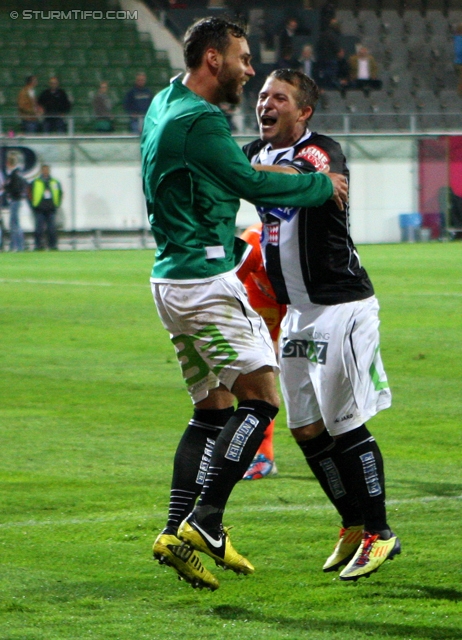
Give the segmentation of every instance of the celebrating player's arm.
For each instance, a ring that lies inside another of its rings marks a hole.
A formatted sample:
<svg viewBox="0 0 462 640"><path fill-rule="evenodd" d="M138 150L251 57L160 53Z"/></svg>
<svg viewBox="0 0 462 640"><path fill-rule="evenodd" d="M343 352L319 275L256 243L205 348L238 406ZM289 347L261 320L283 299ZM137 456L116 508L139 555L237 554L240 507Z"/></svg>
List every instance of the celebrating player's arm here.
<svg viewBox="0 0 462 640"><path fill-rule="evenodd" d="M340 210L343 210L345 204L348 200L348 184L344 175L335 173L324 172L330 179L333 186L334 192L331 198L336 203ZM292 174L299 174L300 171L289 165L272 165L252 164L253 168L258 171L265 171Z"/></svg>

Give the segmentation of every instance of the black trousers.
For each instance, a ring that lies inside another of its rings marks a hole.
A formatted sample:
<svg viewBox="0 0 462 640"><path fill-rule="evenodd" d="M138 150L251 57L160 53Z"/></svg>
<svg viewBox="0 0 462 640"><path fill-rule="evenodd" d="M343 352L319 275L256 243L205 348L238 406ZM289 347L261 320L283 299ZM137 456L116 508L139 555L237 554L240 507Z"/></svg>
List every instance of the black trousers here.
<svg viewBox="0 0 462 640"><path fill-rule="evenodd" d="M38 209L34 210L35 218L35 249L37 250L45 248L44 238L45 234L47 243L49 249L57 249L57 244L56 215L56 210L45 212Z"/></svg>

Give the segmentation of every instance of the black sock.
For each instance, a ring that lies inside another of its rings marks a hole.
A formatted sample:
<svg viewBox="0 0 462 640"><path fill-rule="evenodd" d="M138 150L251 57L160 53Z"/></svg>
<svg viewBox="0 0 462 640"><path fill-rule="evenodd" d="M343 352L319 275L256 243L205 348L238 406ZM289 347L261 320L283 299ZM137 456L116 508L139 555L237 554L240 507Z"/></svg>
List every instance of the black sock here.
<svg viewBox="0 0 462 640"><path fill-rule="evenodd" d="M230 494L235 485L243 476L254 456L263 438L265 429L278 412L276 407L264 401L258 400L241 401L237 409L224 427L216 441L204 486L196 508L194 512L199 522L209 529L214 529L220 525L225 507Z"/></svg>
<svg viewBox="0 0 462 640"><path fill-rule="evenodd" d="M367 531L372 533L385 532L389 529L386 518L385 495L385 480L383 459L379 448L374 438L365 425L363 425L343 435L336 440L336 463L348 492L353 492L364 515L364 524Z"/></svg>
<svg viewBox="0 0 462 640"><path fill-rule="evenodd" d="M171 489L168 520L163 533L176 534L179 525L192 510L201 491L205 480L209 463L216 438L234 412L234 406L220 410L195 410L192 418L178 445L175 456Z"/></svg>
<svg viewBox="0 0 462 640"><path fill-rule="evenodd" d="M355 496L346 490L338 469L335 463L335 456L336 442L330 435L326 429L321 434L312 439L297 443L302 451L308 464L327 496L342 518L342 524L345 528L351 526L360 525L364 523L363 516L356 500Z"/></svg>

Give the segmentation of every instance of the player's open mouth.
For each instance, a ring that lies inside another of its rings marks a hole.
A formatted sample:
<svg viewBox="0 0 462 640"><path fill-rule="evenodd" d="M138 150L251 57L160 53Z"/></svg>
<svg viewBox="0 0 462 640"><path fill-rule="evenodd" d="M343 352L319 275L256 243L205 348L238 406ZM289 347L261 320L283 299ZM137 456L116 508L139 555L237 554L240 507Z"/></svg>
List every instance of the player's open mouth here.
<svg viewBox="0 0 462 640"><path fill-rule="evenodd" d="M266 128L267 127L272 127L277 122L277 118L265 115L263 116L262 116L260 120L262 127Z"/></svg>

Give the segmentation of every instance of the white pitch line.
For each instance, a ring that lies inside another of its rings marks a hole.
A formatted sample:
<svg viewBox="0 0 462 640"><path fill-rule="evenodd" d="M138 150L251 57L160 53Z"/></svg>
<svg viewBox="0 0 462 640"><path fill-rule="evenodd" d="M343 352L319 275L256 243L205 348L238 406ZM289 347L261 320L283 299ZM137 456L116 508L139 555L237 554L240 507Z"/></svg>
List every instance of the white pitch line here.
<svg viewBox="0 0 462 640"><path fill-rule="evenodd" d="M462 297L462 293L456 292L409 292L401 295L405 295L407 297L413 296L416 297L422 296L423 297L440 297L444 296L449 297ZM393 296L395 295L397 294L393 294Z"/></svg>
<svg viewBox="0 0 462 640"><path fill-rule="evenodd" d="M53 520L31 520L20 522L10 522L0 523L0 529L21 528L44 526L63 526L105 523L114 521L140 518L161 517L166 515L167 509L160 511L133 511L116 513L93 518L68 518ZM325 511L334 509L331 504L327 503L322 505L252 505L252 512L265 512L269 513ZM429 496L418 498L413 498L398 500L391 500L387 501L387 507L411 504L423 504L442 501L456 501L462 499L462 495L456 496ZM246 513L250 507L237 507L232 509L233 513Z"/></svg>
<svg viewBox="0 0 462 640"><path fill-rule="evenodd" d="M149 282L145 285L138 284L112 283L96 282L96 283L72 281L37 280L29 279L11 279L1 278L0 283L10 284L9 283L48 285L66 286L105 287L140 287L149 289Z"/></svg>

